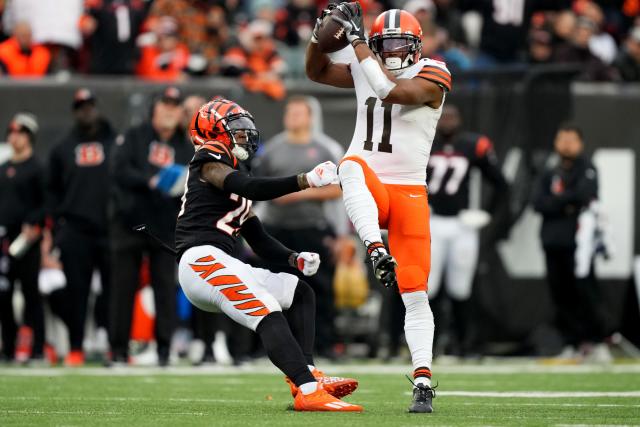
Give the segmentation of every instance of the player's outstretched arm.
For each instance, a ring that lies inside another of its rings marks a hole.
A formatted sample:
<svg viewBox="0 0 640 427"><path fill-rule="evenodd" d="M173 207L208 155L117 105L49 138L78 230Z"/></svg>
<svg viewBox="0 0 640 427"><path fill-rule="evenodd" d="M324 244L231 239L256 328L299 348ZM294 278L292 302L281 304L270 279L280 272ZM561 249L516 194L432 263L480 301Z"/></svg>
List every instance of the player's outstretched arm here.
<svg viewBox="0 0 640 427"><path fill-rule="evenodd" d="M270 200L287 194L314 187L322 187L337 182L336 165L330 161L318 165L310 172L281 178L253 177L241 171L236 170L221 162L207 162L202 167L201 174L202 178L217 188L256 201Z"/></svg>
<svg viewBox="0 0 640 427"><path fill-rule="evenodd" d="M298 253L288 248L268 233L267 233L258 217L251 211L247 219L241 226L241 234L255 253L264 260L271 262L284 264L286 263L299 270L306 276L310 276L316 273L320 264L320 260L319 255L315 253L305 252Z"/></svg>
<svg viewBox="0 0 640 427"><path fill-rule="evenodd" d="M354 86L352 75L347 64L343 64L333 63L327 54L321 52L318 47L317 38L317 32L324 17L330 10L325 9L317 20L313 31L313 35L308 45L305 58L305 69L307 77L313 81L320 83L342 88L353 88Z"/></svg>

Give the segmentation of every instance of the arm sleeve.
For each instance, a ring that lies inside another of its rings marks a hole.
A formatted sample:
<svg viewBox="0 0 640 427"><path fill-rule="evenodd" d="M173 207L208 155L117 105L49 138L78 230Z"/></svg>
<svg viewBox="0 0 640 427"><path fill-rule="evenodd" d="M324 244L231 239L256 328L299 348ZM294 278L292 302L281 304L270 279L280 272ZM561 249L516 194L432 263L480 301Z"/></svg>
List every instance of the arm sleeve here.
<svg viewBox="0 0 640 427"><path fill-rule="evenodd" d="M242 224L240 233L252 249L258 256L267 261L282 264L287 264L291 265L291 260L296 252L286 247L272 236L266 232L261 222L257 216L253 216Z"/></svg>
<svg viewBox="0 0 640 427"><path fill-rule="evenodd" d="M233 193L253 201L262 201L271 200L278 197L295 192L300 191L298 183L297 176L281 177L276 178L262 177L252 177L241 171L236 171L229 174L225 179L223 185L223 189L228 192Z"/></svg>

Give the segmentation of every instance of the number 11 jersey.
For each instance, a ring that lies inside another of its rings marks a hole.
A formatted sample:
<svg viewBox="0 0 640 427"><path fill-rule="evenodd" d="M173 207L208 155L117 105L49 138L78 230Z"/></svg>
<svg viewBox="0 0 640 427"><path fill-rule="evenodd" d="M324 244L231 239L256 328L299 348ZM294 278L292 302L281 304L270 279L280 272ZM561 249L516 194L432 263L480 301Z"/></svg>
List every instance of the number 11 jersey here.
<svg viewBox="0 0 640 427"><path fill-rule="evenodd" d="M175 237L175 244L179 259L186 250L194 246L211 245L231 254L239 235L240 228L250 213L252 201L232 193L229 193L215 187L201 177L201 169L207 162L220 162L238 170L238 161L224 144L217 142L210 142L199 147L190 162L185 192L182 198L182 204L177 221Z"/></svg>
<svg viewBox="0 0 640 427"><path fill-rule="evenodd" d="M384 184L425 185L427 164L438 121L442 112L442 103L437 110L426 105L407 105L389 104L380 100L370 86L356 58L350 63L357 99L357 117L353 138L345 156L356 155L365 160ZM444 62L423 58L416 63L410 66L397 76L400 79L423 78L434 82L442 87L445 92L451 89L451 76Z"/></svg>

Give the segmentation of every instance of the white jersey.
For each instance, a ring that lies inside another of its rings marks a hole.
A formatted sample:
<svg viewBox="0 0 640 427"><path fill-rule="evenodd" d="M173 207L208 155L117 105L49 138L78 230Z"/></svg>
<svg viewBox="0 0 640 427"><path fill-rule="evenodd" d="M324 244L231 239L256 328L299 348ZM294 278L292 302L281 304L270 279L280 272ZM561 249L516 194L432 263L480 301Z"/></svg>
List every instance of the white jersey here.
<svg viewBox="0 0 640 427"><path fill-rule="evenodd" d="M357 99L357 117L354 135L345 156L355 155L364 159L377 175L382 183L410 185L426 185L426 171L437 123L442 111L442 105L437 109L424 105L408 105L388 104L381 101L369 85L358 61L354 60L350 63ZM415 64L403 71L397 78L409 79L414 77L420 73L438 84L438 73L450 74L444 63L426 58L422 58Z"/></svg>

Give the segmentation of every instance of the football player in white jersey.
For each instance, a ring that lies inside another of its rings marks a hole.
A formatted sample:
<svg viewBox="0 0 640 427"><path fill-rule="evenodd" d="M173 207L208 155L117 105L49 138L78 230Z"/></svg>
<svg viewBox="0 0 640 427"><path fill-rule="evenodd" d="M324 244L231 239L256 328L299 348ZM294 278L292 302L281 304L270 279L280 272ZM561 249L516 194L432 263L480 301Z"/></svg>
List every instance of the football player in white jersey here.
<svg viewBox="0 0 640 427"><path fill-rule="evenodd" d="M331 18L341 24L354 52L354 58L349 65L335 63L317 47L317 33L321 21L330 10L325 10L318 21L307 50L306 74L312 81L343 88L355 88L358 103L356 128L349 148L339 167L339 174L346 210L369 254L377 278L387 287L397 285L406 309L405 332L414 368L413 400L409 412L432 412L432 399L435 395L431 382L431 369L434 322L426 291L430 267L429 210L426 187L426 172L431 146L446 93L451 90L451 76L444 63L420 57L422 31L416 18L404 10L393 9L380 14L373 23L367 43L364 34L361 8L357 2L336 5L344 15L344 20L333 14ZM380 228L388 228L389 254L382 241Z"/></svg>

